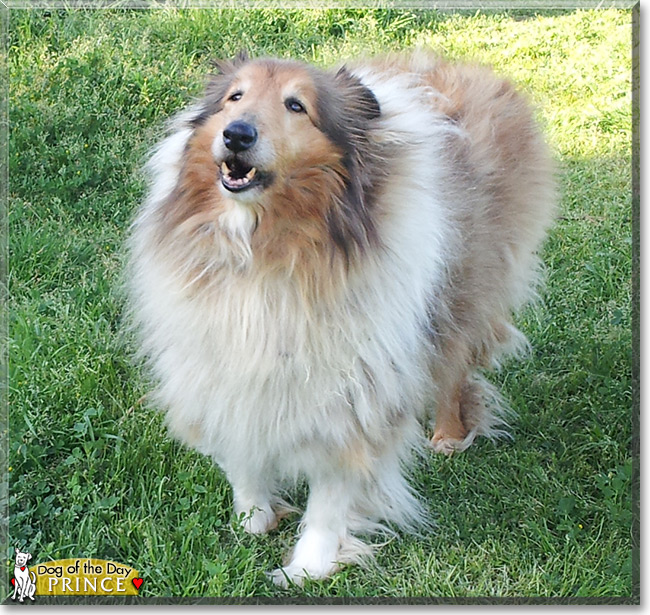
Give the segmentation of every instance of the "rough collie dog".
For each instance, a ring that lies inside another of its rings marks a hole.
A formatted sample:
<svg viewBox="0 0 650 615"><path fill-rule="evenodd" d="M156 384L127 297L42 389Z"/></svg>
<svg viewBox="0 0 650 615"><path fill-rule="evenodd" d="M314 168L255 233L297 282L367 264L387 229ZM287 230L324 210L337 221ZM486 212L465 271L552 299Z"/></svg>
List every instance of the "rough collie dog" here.
<svg viewBox="0 0 650 615"><path fill-rule="evenodd" d="M155 403L165 410L169 428L176 437L210 457L223 469L233 488L234 509L248 531L259 534L275 528L282 505L281 490L288 481L307 480L309 495L296 545L286 565L271 574L278 584L325 577L369 550L359 537L383 527L412 528L423 521L422 506L405 477L412 452L421 448L430 412L436 411L431 446L442 453L465 449L477 434L496 436L504 425L497 393L478 374L522 338L510 318L531 293L539 260L536 255L552 216L554 194L550 158L525 100L487 68L450 64L422 52L374 59L329 72L294 61L240 58L219 64L202 100L178 116L150 160L151 191L132 228L129 275L133 314L156 386Z"/></svg>

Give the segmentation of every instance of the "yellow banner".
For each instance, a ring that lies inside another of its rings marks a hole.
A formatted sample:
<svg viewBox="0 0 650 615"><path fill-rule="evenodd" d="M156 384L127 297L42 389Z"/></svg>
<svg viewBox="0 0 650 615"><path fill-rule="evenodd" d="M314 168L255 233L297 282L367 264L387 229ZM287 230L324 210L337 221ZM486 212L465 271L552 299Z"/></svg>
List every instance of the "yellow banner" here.
<svg viewBox="0 0 650 615"><path fill-rule="evenodd" d="M74 596L78 595L111 596L119 596L138 595L143 580L139 578L138 571L126 565L111 561L87 558L76 559L65 559L41 563L30 567L30 571L34 573L36 578L36 595L57 595Z"/></svg>

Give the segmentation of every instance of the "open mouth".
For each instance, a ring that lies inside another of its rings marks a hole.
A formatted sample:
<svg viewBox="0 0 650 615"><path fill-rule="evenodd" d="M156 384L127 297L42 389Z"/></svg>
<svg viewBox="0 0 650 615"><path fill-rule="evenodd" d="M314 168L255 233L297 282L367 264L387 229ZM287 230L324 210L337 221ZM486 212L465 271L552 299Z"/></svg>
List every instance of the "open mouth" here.
<svg viewBox="0 0 650 615"><path fill-rule="evenodd" d="M228 190L232 192L241 192L252 188L260 183L262 179L262 174L257 168L246 163L234 156L223 161L220 167L220 178L223 186Z"/></svg>

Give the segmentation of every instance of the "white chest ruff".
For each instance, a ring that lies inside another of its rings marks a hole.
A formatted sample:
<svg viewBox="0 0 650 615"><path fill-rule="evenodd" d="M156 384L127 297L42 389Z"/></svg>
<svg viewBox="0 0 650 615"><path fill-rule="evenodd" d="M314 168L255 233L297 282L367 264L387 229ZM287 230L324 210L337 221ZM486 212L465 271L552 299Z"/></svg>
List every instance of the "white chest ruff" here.
<svg viewBox="0 0 650 615"><path fill-rule="evenodd" d="M160 401L169 409L168 418L172 430L202 451L223 462L224 457L263 451L271 459L286 458L286 451L317 445L331 448L360 438L379 443L398 415L419 413L428 384L426 326L426 308L435 287L433 271L423 276L419 259L406 253L397 261L390 250L391 258L371 257L361 272L355 272L340 301L319 310L308 309L291 280L262 280L242 275L190 296L181 287L162 288L167 299L151 297L151 310L157 312L158 330L165 330L167 342L157 362ZM176 298L173 306L168 303L170 295ZM292 467L287 470L293 475L299 471Z"/></svg>
<svg viewBox="0 0 650 615"><path fill-rule="evenodd" d="M398 414L418 415L429 386L426 328L430 309L454 241L445 212L435 195L445 169L442 162L436 163L446 128L424 107L425 91L419 94L424 103L405 109L400 99L389 93L405 83L376 82L372 85L380 95L383 113L381 139L407 144L377 202L382 249L364 256L360 267L351 273L343 294L332 304L308 310L291 279L262 279L246 273L220 278L219 282L194 293L152 260L141 262L141 281L150 288L139 292L148 323L159 388L158 401L167 408L170 428L183 439L218 460L265 449L270 457L282 456L288 450L319 443L329 448L352 438L380 442ZM252 222L247 204L238 204L218 220L225 239L243 261L257 258L250 249ZM182 153L178 140L170 139L168 153L163 145L157 156L160 173L179 167L174 158ZM165 194L157 194L151 209Z"/></svg>

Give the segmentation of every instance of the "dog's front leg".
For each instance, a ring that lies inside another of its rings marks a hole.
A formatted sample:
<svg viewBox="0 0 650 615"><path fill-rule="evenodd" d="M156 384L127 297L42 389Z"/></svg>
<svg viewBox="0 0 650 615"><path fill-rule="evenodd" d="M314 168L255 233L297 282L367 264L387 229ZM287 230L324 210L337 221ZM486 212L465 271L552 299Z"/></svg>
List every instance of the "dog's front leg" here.
<svg viewBox="0 0 650 615"><path fill-rule="evenodd" d="M349 531L349 521L353 503L353 496L356 491L354 482L339 475L322 477L310 483L310 493L305 513L301 525L302 530L301 535L294 549L289 563L284 567L273 571L270 575L272 580L278 585L286 587L292 582L301 586L305 578L321 579L329 576L337 570L341 561L341 547L350 540Z"/></svg>
<svg viewBox="0 0 650 615"><path fill-rule="evenodd" d="M273 485L268 478L265 478L263 472L249 466L237 465L227 469L228 478L233 490L234 512L246 531L253 534L263 534L277 527L277 516L271 504L273 497Z"/></svg>

